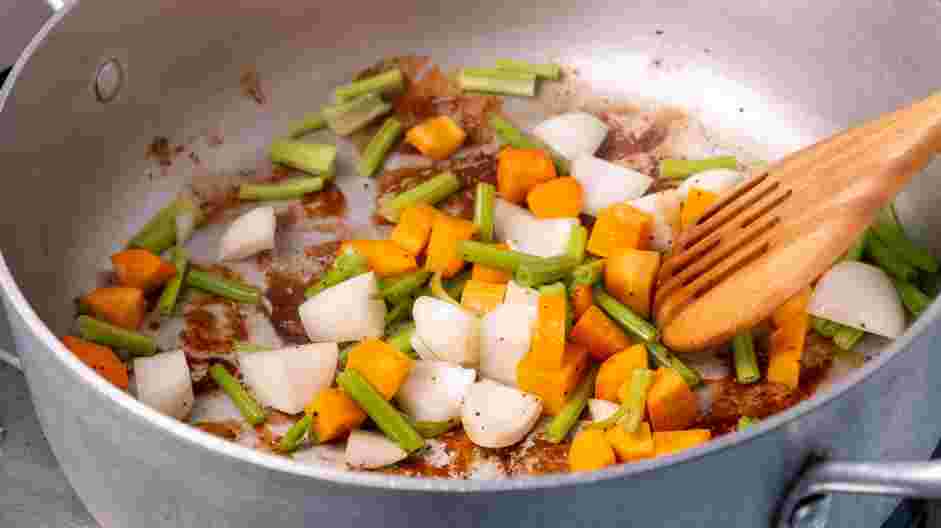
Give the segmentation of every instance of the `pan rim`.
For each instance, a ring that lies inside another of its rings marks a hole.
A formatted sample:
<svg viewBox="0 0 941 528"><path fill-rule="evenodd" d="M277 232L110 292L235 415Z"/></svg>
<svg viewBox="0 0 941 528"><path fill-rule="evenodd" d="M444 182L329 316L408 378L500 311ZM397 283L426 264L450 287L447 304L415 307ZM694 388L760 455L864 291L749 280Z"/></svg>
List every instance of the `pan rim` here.
<svg viewBox="0 0 941 528"><path fill-rule="evenodd" d="M237 462L245 462L300 477L340 484L380 490L444 493L482 493L535 490L614 481L644 474L659 469L688 463L752 441L784 427L810 413L830 404L861 384L900 354L940 316L941 304L935 303L898 338L884 348L878 356L823 391L787 410L761 421L743 432L733 433L677 454L626 464L622 464L592 472L523 477L495 480L465 480L412 477L361 472L305 463L265 453L218 438L158 412L107 382L70 353L37 314L14 278L0 249L0 287L12 309L23 319L31 335L37 338L68 370L73 377L68 383L79 381L91 386L100 396L105 396L130 416L176 436L178 440ZM26 48L14 66L0 94L0 114L29 58L50 33L80 2L76 0L52 15Z"/></svg>

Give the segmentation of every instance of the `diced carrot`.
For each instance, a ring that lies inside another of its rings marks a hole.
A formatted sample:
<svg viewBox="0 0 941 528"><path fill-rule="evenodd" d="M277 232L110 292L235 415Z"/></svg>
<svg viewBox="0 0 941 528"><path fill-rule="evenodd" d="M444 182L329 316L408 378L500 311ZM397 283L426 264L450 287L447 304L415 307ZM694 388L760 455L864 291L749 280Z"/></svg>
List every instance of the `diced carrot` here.
<svg viewBox="0 0 941 528"><path fill-rule="evenodd" d="M537 395L542 399L545 414L554 415L560 412L585 373L588 365L588 354L586 348L569 342L566 346L562 368L546 368L533 361L532 353L528 354L517 364L517 381L521 390Z"/></svg>
<svg viewBox="0 0 941 528"><path fill-rule="evenodd" d="M608 257L617 250L624 248L645 249L649 245L654 217L627 204L619 203L610 206L601 211L592 229L587 247L587 251L597 256Z"/></svg>
<svg viewBox="0 0 941 528"><path fill-rule="evenodd" d="M445 160L462 145L466 138L466 132L450 117L443 115L428 119L406 131L406 141L411 144L426 156L436 160Z"/></svg>
<svg viewBox="0 0 941 528"><path fill-rule="evenodd" d="M613 448L620 462L630 462L653 457L655 454L655 449L654 440L649 423L643 421L636 431L632 433L625 431L623 427L612 427L605 432L606 439Z"/></svg>
<svg viewBox="0 0 941 528"><path fill-rule="evenodd" d="M806 335L809 329L810 320L807 310L812 291L810 287L806 287L779 307L772 315L772 320L777 328L771 335L769 351L769 361L767 373L767 381L784 385L792 390L799 386L800 362L805 344Z"/></svg>
<svg viewBox="0 0 941 528"><path fill-rule="evenodd" d="M768 381L785 385L792 390L797 388L799 383L800 363L805 343L806 334L809 326L809 318L806 313L801 313L780 325L771 335L769 351L769 364L767 374Z"/></svg>
<svg viewBox="0 0 941 528"><path fill-rule="evenodd" d="M595 384L595 398L616 402L618 401L618 391L631 377L635 368L648 368L648 356L646 348L643 344L631 346L624 350L613 355L602 363Z"/></svg>
<svg viewBox="0 0 941 528"><path fill-rule="evenodd" d="M470 310L478 314L484 314L490 312L503 302L507 286L504 284L499 284L477 280L472 278L466 283L462 293L461 304Z"/></svg>
<svg viewBox="0 0 941 528"><path fill-rule="evenodd" d="M680 375L674 369L662 367L655 372L654 380L647 396L647 410L652 427L657 431L670 431L686 429L696 422L699 415L699 404L698 399ZM623 390L618 395L623 398L627 396L627 391Z"/></svg>
<svg viewBox="0 0 941 528"><path fill-rule="evenodd" d="M796 361L781 355L770 355L768 360L767 379L769 382L783 385L792 390L796 389L799 385L800 373L800 361Z"/></svg>
<svg viewBox="0 0 941 528"><path fill-rule="evenodd" d="M554 165L550 157L542 149L518 149L509 147L503 149L498 155L497 178L498 191L501 197L513 203L522 203L530 190L537 184L551 180L557 176Z"/></svg>
<svg viewBox="0 0 941 528"><path fill-rule="evenodd" d="M538 218L558 218L577 217L583 210L583 190L578 181L572 177L560 177L532 186L527 195L527 203L532 213Z"/></svg>
<svg viewBox="0 0 941 528"><path fill-rule="evenodd" d="M685 229L692 225L714 204L718 201L719 195L713 192L707 191L693 186L689 191L686 199L682 206L680 217L681 227Z"/></svg>
<svg viewBox="0 0 941 528"><path fill-rule="evenodd" d="M506 284L512 279L512 275L510 272L497 268L493 268L476 263L472 267L471 279L496 284Z"/></svg>
<svg viewBox="0 0 941 528"><path fill-rule="evenodd" d="M660 266L661 256L657 251L646 251L630 248L619 248L614 251L607 260L604 270L605 288L610 294L629 307L642 317L649 318L651 311L652 294L656 277Z"/></svg>
<svg viewBox="0 0 941 528"><path fill-rule="evenodd" d="M130 287L103 287L95 290L83 297L82 302L86 304L95 315L117 326L135 331L140 325L146 314L146 300L142 289Z"/></svg>
<svg viewBox="0 0 941 528"><path fill-rule="evenodd" d="M806 315L812 292L811 286L807 286L775 310L772 315L772 320L776 327L780 327L786 322L794 319L801 315Z"/></svg>
<svg viewBox="0 0 941 528"><path fill-rule="evenodd" d="M512 273L505 270L490 267L475 263L472 268L471 279L498 284L507 284L512 278ZM502 249L509 249L508 245L504 243L499 243L496 246Z"/></svg>
<svg viewBox="0 0 941 528"><path fill-rule="evenodd" d="M570 336L573 341L586 347L595 360L603 361L615 354L631 346L632 342L629 336L625 333L596 306L591 305L578 320L572 330Z"/></svg>
<svg viewBox="0 0 941 528"><path fill-rule="evenodd" d="M458 255L458 244L462 241L470 239L476 231L475 223L469 221L444 214L438 214L433 223L430 239L426 253L425 268L430 271L442 273L444 277L450 277L458 273L464 265L463 259Z"/></svg>
<svg viewBox="0 0 941 528"><path fill-rule="evenodd" d="M421 203L407 208L402 212L398 223L389 237L402 248L413 256L419 255L428 243L434 218L439 212L433 207L425 203Z"/></svg>
<svg viewBox="0 0 941 528"><path fill-rule="evenodd" d="M581 471L588 471L600 469L613 465L616 461L615 454L603 431L590 429L579 432L574 439L570 448L568 458L570 470L574 472Z"/></svg>
<svg viewBox="0 0 941 528"><path fill-rule="evenodd" d="M123 390L127 390L129 386L129 380L127 367L113 351L108 347L93 343L71 336L64 336L61 340L66 347L84 363L114 385Z"/></svg>
<svg viewBox="0 0 941 528"><path fill-rule="evenodd" d="M570 297L571 297L573 313L576 319L580 318L593 304L592 285L580 284L573 287Z"/></svg>
<svg viewBox="0 0 941 528"><path fill-rule="evenodd" d="M412 368L413 360L405 355L396 348L379 339L366 339L353 347L348 354L346 364L347 368L351 368L361 373L366 380L388 399L392 398L404 382Z"/></svg>
<svg viewBox="0 0 941 528"><path fill-rule="evenodd" d="M338 388L327 388L318 393L312 402L304 410L313 417L312 427L318 442L326 442L346 436L349 432L359 427L366 419L367 415L345 392Z"/></svg>
<svg viewBox="0 0 941 528"><path fill-rule="evenodd" d="M566 337L566 300L564 296L548 295L540 295L538 299L538 309L537 324L533 334L531 348L527 355L534 366L549 369L558 369L562 367L565 353Z"/></svg>
<svg viewBox="0 0 941 528"><path fill-rule="evenodd" d="M173 264L144 249L127 249L111 256L112 265L119 283L123 286L138 288L147 291L157 288L176 275L176 269Z"/></svg>
<svg viewBox="0 0 941 528"><path fill-rule="evenodd" d="M662 456L676 453L696 446L707 442L711 437L711 432L707 429L691 429L679 431L657 431L653 433L655 452L655 456Z"/></svg>
<svg viewBox="0 0 941 528"><path fill-rule="evenodd" d="M360 239L356 240L349 240L342 243L338 254L344 252L347 247L351 246L362 255L366 257L369 268L381 277L392 276L416 270L417 264L415 257L407 251L391 240L373 240Z"/></svg>

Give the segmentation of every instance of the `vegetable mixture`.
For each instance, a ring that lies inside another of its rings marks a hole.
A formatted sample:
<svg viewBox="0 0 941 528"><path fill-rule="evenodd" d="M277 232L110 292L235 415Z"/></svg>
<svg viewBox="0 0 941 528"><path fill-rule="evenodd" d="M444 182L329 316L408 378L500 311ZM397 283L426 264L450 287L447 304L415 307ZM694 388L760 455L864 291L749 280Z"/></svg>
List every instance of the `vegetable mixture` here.
<svg viewBox="0 0 941 528"><path fill-rule="evenodd" d="M808 397L838 355L850 355L866 333L895 339L938 292L938 260L910 240L890 206L844 258L757 328L739 334L726 346L680 357L663 346L650 312L660 266L678 232L691 225L753 168L731 155L696 157L668 148L678 131L658 112L570 111L553 116L527 131L514 123L500 96L529 97L564 74L560 66L502 59L490 68L465 68L450 77L424 57L402 57L381 62L334 91L335 101L302 118L269 146L270 160L278 177L242 182L221 205L188 191L166 206L113 256L110 281L78 299L77 335L62 337L64 345L107 380L159 411L217 435L303 461L315 452L351 467L409 475L468 477L473 466L490 459L506 475L590 470L676 453L753 424ZM287 275L271 263L284 258L281 233L292 228L292 203L307 213L343 219L344 199L336 184L337 146L300 139L326 130L360 144L353 178L379 178L372 237L337 228L333 242L304 248L301 257L313 272ZM188 244L197 231L226 221L215 262L191 260ZM224 404L238 411L227 419L197 419L195 407ZM266 273L260 285L244 278L237 264L255 264ZM169 330L179 346L166 348L157 336ZM226 210L239 213L231 222L222 219Z"/></svg>

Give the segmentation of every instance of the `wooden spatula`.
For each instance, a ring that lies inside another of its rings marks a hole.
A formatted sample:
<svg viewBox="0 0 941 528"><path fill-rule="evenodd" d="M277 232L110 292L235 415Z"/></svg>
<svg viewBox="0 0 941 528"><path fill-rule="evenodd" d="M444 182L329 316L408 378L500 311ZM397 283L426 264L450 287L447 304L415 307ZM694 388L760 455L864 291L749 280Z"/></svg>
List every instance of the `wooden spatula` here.
<svg viewBox="0 0 941 528"><path fill-rule="evenodd" d="M659 273L654 310L665 344L679 351L695 351L730 340L737 332L751 327L770 316L774 309L814 280L844 254L872 221L877 213L941 148L941 91L914 104L800 150L751 177L724 196L679 237Z"/></svg>

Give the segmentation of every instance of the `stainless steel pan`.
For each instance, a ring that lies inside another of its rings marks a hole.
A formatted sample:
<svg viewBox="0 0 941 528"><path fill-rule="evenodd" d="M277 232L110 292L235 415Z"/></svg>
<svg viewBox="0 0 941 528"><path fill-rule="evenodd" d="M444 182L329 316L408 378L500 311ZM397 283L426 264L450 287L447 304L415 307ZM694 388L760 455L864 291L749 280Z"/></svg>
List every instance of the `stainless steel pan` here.
<svg viewBox="0 0 941 528"><path fill-rule="evenodd" d="M617 467L597 473L505 481L429 481L328 470L246 450L159 415L105 383L73 358L54 338L70 329L73 296L89 286L106 256L180 187L182 181L153 174L143 154L155 134L183 139L220 126L228 142L246 147L226 163L251 165L291 118L324 102L328 89L388 52L424 52L447 64L484 63L500 56L551 57L579 68L582 78L604 93L653 97L698 110L709 125L737 137L752 137L773 156L939 88L934 50L940 45L941 4L881 0L860 5L832 0L777 2L559 2L348 2L326 5L291 1L196 2L83 2L59 13L31 45L0 98L0 154L4 176L0 202L0 247L4 248L0 282L27 379L47 438L80 497L103 526L251 526L268 525L395 526L438 521L451 526L599 525L620 522L646 526L759 526L771 523L782 498L812 455L837 460L923 460L941 437L936 407L941 387L934 379L941 359L932 349L941 332L937 305L876 358L802 404L747 431L673 457ZM842 464L814 465L783 510L782 527L789 523L796 499L824 492L937 495L941 478L935 465ZM916 181L900 200L901 213L921 241L941 251L936 166ZM827 514L833 526L878 526L894 500L841 495L801 512ZM271 100L263 110L239 95L238 78L245 65L254 65L263 77ZM110 103L95 95L94 81L99 65L113 59L121 68L123 85Z"/></svg>

